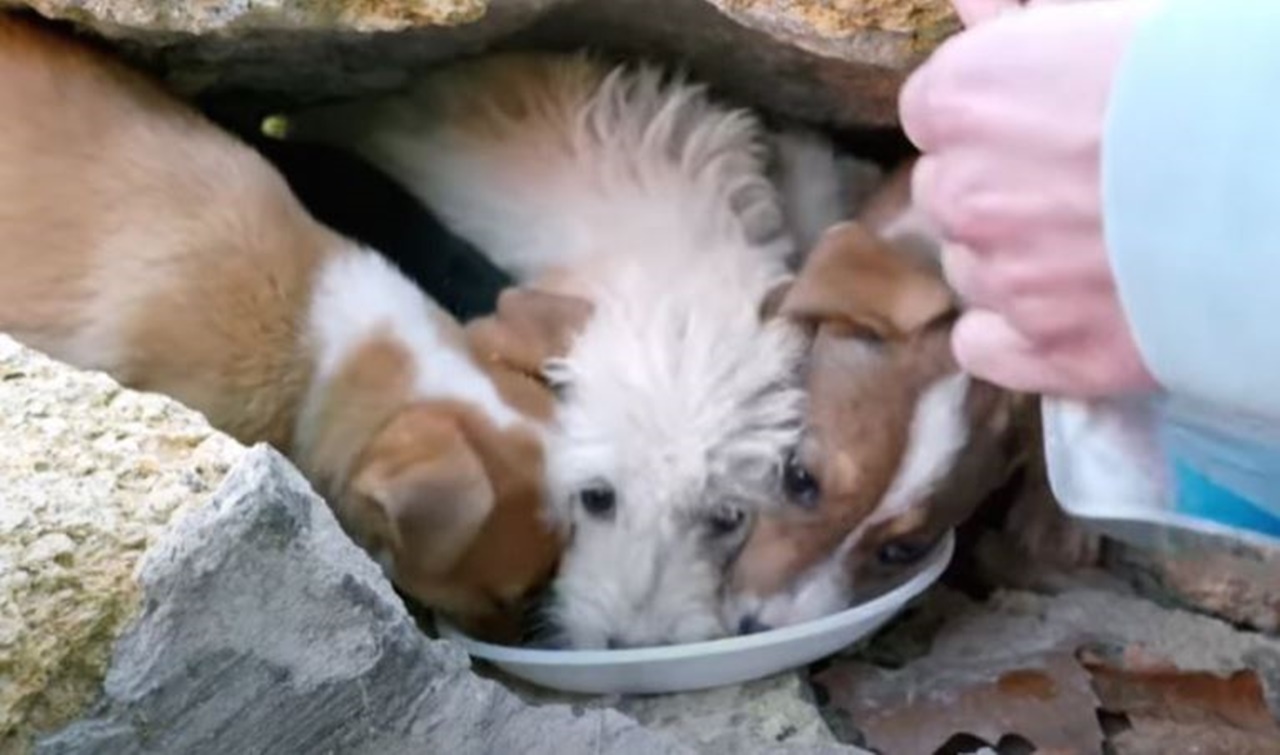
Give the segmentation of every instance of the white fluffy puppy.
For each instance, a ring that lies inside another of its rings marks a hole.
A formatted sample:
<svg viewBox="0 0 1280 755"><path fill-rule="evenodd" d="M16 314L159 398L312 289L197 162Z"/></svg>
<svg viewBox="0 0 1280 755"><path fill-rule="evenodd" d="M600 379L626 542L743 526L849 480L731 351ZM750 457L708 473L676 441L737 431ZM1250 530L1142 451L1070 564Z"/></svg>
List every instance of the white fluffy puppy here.
<svg viewBox="0 0 1280 755"><path fill-rule="evenodd" d="M797 374L804 345L801 333L768 313L768 295L783 277L794 246L785 229L775 190L767 177L764 130L752 115L713 104L702 88L648 67L610 68L581 56L505 55L471 60L434 72L401 97L314 110L293 119L294 135L350 147L404 183L451 226L519 278L554 291L586 296L596 309L564 360L546 370L562 399L547 448L551 514L573 534L556 585L551 621L572 648L624 647L695 641L727 633L717 610L726 567L745 537L754 510L779 499L779 472L801 426L803 397Z"/></svg>

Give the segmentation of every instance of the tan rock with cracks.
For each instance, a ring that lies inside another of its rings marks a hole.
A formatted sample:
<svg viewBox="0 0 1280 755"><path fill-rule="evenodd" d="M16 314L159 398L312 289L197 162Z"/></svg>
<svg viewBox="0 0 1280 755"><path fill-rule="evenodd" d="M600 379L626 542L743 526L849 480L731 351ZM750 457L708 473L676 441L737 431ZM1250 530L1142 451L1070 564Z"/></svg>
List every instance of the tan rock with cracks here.
<svg viewBox="0 0 1280 755"><path fill-rule="evenodd" d="M0 334L0 755L25 752L33 734L71 721L96 694L106 671L112 643L138 610L139 592L134 570L141 556L182 514L203 503L245 449L209 427L201 416L163 397L126 391L102 374L80 372L46 358Z"/></svg>

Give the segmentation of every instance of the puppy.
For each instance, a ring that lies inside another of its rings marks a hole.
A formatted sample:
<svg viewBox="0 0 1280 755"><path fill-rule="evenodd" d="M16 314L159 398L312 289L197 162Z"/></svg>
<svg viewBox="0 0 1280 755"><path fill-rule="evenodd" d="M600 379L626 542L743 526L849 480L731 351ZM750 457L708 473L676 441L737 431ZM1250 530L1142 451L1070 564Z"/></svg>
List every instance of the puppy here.
<svg viewBox="0 0 1280 755"><path fill-rule="evenodd" d="M128 387L165 393L192 407L244 444L268 442L290 456L331 504L350 533L385 565L400 589L490 637L508 634L521 597L551 578L561 548L558 536L540 521L544 462L538 420L485 372L499 367L476 359L463 330L384 259L320 225L305 212L277 173L254 152L107 55L14 16L0 15L0 298L0 329L67 363L107 372ZM511 319L500 314L487 328L501 330Z"/></svg>
<svg viewBox="0 0 1280 755"><path fill-rule="evenodd" d="M590 301L595 309L565 355L545 371L559 397L547 448L547 479L554 518L571 537L556 583L552 618L569 646L585 649L698 641L727 633L717 604L728 562L742 542L754 510L777 499L781 461L799 433L803 396L796 377L804 340L797 327L762 315L762 303L784 273L793 245L785 233L776 195L767 177L763 129L753 116L714 104L702 88L645 67L609 68L586 57L513 54L474 59L433 72L403 96L320 109L291 117L291 137L350 147L408 187L451 226L524 284Z"/></svg>
<svg viewBox="0 0 1280 755"><path fill-rule="evenodd" d="M937 268L938 240L909 201L909 166L891 177L862 210L859 221L835 225L824 234L778 305L782 314L813 330L806 377L809 402L805 434L783 473L788 507L761 515L734 566L725 605L726 619L744 633L801 622L840 610L902 574L1012 474L1022 460L1021 428L1026 400L961 373L950 352L950 328L957 314L956 302Z"/></svg>

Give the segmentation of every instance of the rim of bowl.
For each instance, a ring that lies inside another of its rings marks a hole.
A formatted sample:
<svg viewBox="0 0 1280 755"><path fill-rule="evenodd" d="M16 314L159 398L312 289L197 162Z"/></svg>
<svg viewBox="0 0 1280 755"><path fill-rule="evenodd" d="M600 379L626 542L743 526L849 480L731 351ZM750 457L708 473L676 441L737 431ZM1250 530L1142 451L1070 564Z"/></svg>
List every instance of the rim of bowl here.
<svg viewBox="0 0 1280 755"><path fill-rule="evenodd" d="M934 583L948 566L954 554L954 533L950 530L915 574L897 587L868 601L818 619L749 635L727 637L691 643L612 650L564 650L513 647L488 643L472 638L442 618L437 618L437 626L442 638L459 642L473 655L496 663L516 663L532 666L581 666L630 664L709 657L752 650L828 633L857 619L870 618L912 598Z"/></svg>

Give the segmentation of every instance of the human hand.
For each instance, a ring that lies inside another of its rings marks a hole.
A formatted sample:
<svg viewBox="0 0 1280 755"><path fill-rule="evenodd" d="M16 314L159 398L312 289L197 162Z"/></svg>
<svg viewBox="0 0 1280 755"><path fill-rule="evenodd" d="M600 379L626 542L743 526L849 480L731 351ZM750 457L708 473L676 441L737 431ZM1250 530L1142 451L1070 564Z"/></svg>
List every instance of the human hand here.
<svg viewBox="0 0 1280 755"><path fill-rule="evenodd" d="M1079 397L1151 390L1157 385L1142 361L1119 300L1104 241L1100 177L1102 133L1111 84L1125 48L1139 20L1155 5L1149 0L1037 3L1024 10L1016 0L953 0L969 29L945 43L906 83L901 96L901 118L907 134L923 152L913 178L913 197L940 227L947 241L942 260L949 281L970 307L955 326L952 347L966 370L1012 389Z"/></svg>

